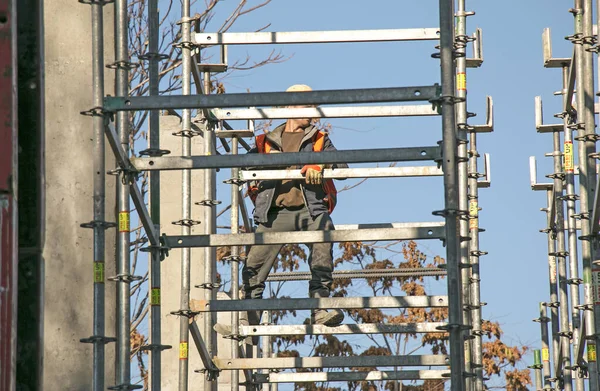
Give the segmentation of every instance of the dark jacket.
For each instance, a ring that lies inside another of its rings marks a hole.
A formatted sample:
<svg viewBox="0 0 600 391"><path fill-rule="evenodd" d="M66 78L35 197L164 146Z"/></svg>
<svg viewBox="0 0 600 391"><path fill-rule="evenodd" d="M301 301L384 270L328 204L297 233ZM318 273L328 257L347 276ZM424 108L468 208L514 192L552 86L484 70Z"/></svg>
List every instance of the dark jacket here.
<svg viewBox="0 0 600 391"><path fill-rule="evenodd" d="M257 223L266 223L268 219L267 215L273 201L279 180L264 180L257 183L258 193L255 203L254 220ZM304 196L305 202L313 219L323 213L328 211L328 207L324 199L326 195L323 189L322 185L313 185L300 182L300 186ZM313 137L319 130L312 125L305 129L305 134L301 142L299 152L313 152ZM285 122L266 135L267 139L271 144L273 149L282 150L281 144L282 134L285 128ZM326 134L324 142L323 151L335 151L336 149ZM348 168L348 164L342 163L340 164L333 164L331 168ZM254 147L247 153L258 153L258 149Z"/></svg>

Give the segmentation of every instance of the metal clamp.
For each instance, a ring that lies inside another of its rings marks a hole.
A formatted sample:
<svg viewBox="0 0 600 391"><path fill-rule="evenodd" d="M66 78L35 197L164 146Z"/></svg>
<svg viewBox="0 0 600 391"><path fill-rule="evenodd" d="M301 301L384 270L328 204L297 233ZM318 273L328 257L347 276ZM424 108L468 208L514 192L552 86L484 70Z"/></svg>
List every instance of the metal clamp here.
<svg viewBox="0 0 600 391"><path fill-rule="evenodd" d="M567 279L567 283L571 285L579 285L583 283L583 279L579 278L569 278L571 279Z"/></svg>
<svg viewBox="0 0 600 391"><path fill-rule="evenodd" d="M571 339L573 335L573 333L569 331L560 331L555 334L561 337L566 337Z"/></svg>
<svg viewBox="0 0 600 391"><path fill-rule="evenodd" d="M596 142L600 140L600 135L595 133L593 134L586 134L588 135L574 137L575 140L579 141L588 142Z"/></svg>
<svg viewBox="0 0 600 391"><path fill-rule="evenodd" d="M444 331L451 331L456 330L465 331L472 330L472 326L468 325L458 324L454 323L456 324L450 324L439 326L436 327L437 330Z"/></svg>
<svg viewBox="0 0 600 391"><path fill-rule="evenodd" d="M570 254L566 251L558 251L554 252L549 252L548 254L549 256L560 257L566 257Z"/></svg>
<svg viewBox="0 0 600 391"><path fill-rule="evenodd" d="M551 319L549 317L545 316L531 320L534 322L539 323L546 323L550 322Z"/></svg>
<svg viewBox="0 0 600 391"><path fill-rule="evenodd" d="M109 4L114 3L114 0L78 0L78 2L82 4L93 5L99 5L103 6Z"/></svg>
<svg viewBox="0 0 600 391"><path fill-rule="evenodd" d="M109 390L128 390L143 389L143 386L141 385L125 384L119 384L121 385L117 385L106 388Z"/></svg>
<svg viewBox="0 0 600 391"><path fill-rule="evenodd" d="M483 256L488 255L488 252L486 251L476 250L472 250L474 251L470 251L470 256L479 257Z"/></svg>
<svg viewBox="0 0 600 391"><path fill-rule="evenodd" d="M169 55L153 52L148 52L137 56L138 59L142 61L151 60L157 59L155 60L160 61L161 61L169 59Z"/></svg>
<svg viewBox="0 0 600 391"><path fill-rule="evenodd" d="M168 350L172 348L172 346L170 345L150 344L142 346L140 348L141 351L151 351L151 352Z"/></svg>
<svg viewBox="0 0 600 391"><path fill-rule="evenodd" d="M546 175L545 176L545 177L551 179L555 179L564 180L566 176L566 174L562 172L556 172L558 173L554 173Z"/></svg>
<svg viewBox="0 0 600 391"><path fill-rule="evenodd" d="M201 313L197 311L193 311L189 309L181 309L179 310L170 312L171 315L180 316L186 317L191 319Z"/></svg>
<svg viewBox="0 0 600 391"><path fill-rule="evenodd" d="M201 224L201 221L194 220L190 219L180 219L182 220L174 221L171 223L174 225L178 225L183 226L190 227Z"/></svg>
<svg viewBox="0 0 600 391"><path fill-rule="evenodd" d="M139 67L140 65L139 63L135 63L128 61L123 60L119 61L116 61L112 63L106 65L106 68L114 70L131 70Z"/></svg>
<svg viewBox="0 0 600 391"><path fill-rule="evenodd" d="M195 205L208 206L216 206L221 204L222 202L218 200L201 200L203 201L195 202Z"/></svg>
<svg viewBox="0 0 600 391"><path fill-rule="evenodd" d="M190 41L182 41L182 42L174 44L173 43L173 47L181 49L186 49L193 50L199 47L199 45L194 42Z"/></svg>
<svg viewBox="0 0 600 391"><path fill-rule="evenodd" d="M170 154L171 152L170 150L155 148L149 148L143 150L139 152L139 156L159 157Z"/></svg>
<svg viewBox="0 0 600 391"><path fill-rule="evenodd" d="M80 339L81 344L82 343L99 344L105 344L118 341L117 340L117 339L113 337L110 337L93 335L87 338Z"/></svg>
<svg viewBox="0 0 600 391"><path fill-rule="evenodd" d="M450 216L467 216L469 215L469 211L465 210L453 209L447 209L449 208L441 210L434 211L431 213L435 216L445 217Z"/></svg>
<svg viewBox="0 0 600 391"><path fill-rule="evenodd" d="M588 311L592 311L594 306L593 304L580 304L582 305L577 305L573 307L577 309L579 310Z"/></svg>
<svg viewBox="0 0 600 391"><path fill-rule="evenodd" d="M553 308L560 308L560 302L542 302L541 304L546 307Z"/></svg>
<svg viewBox="0 0 600 391"><path fill-rule="evenodd" d="M109 222L100 220L92 220L91 222L79 224L81 228L92 229L98 228L105 229L113 228L117 227L117 224L113 222Z"/></svg>
<svg viewBox="0 0 600 391"><path fill-rule="evenodd" d="M116 282L122 282L129 283L142 280L144 278L141 276L136 276L129 274L118 274L118 275L111 277L107 278L107 281L108 280Z"/></svg>
<svg viewBox="0 0 600 391"><path fill-rule="evenodd" d="M212 381L216 380L217 379L220 372L219 368L213 367L215 368L194 370L195 373L201 373L206 375L207 380ZM244 383L239 383L242 384Z"/></svg>
<svg viewBox="0 0 600 391"><path fill-rule="evenodd" d="M158 251L160 255L161 261L168 257L170 248L166 246L160 245L149 245L149 246L141 248L140 249L141 252L149 252Z"/></svg>
<svg viewBox="0 0 600 391"><path fill-rule="evenodd" d="M211 283L204 283L197 285L194 286L197 288L208 289L215 290L213 289L218 289L224 285L219 283L215 283L209 282Z"/></svg>
<svg viewBox="0 0 600 391"><path fill-rule="evenodd" d="M186 137L190 138L201 135L201 132L193 130L179 130L181 131L171 133L173 136L182 137Z"/></svg>
<svg viewBox="0 0 600 391"><path fill-rule="evenodd" d="M112 114L111 112L107 111L102 107L101 106L97 106L88 110L80 112L80 115L96 117L103 117Z"/></svg>
<svg viewBox="0 0 600 391"><path fill-rule="evenodd" d="M236 255L230 255L221 258L221 261L226 262L245 262L247 258L247 257Z"/></svg>
<svg viewBox="0 0 600 391"><path fill-rule="evenodd" d="M247 182L246 181L241 179L236 178L233 178L225 180L224 179L223 183L233 185L238 185L238 186L242 185Z"/></svg>

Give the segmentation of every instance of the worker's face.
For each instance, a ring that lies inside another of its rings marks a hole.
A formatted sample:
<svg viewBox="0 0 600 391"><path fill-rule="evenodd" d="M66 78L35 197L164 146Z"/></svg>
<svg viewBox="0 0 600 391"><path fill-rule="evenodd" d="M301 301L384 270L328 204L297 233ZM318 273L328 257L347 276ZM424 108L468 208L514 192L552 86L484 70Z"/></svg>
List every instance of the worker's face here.
<svg viewBox="0 0 600 391"><path fill-rule="evenodd" d="M298 118L294 120L300 125L298 126L305 128L312 124L313 119L311 118ZM313 105L298 105L294 106L287 106L290 108L314 108L317 106Z"/></svg>

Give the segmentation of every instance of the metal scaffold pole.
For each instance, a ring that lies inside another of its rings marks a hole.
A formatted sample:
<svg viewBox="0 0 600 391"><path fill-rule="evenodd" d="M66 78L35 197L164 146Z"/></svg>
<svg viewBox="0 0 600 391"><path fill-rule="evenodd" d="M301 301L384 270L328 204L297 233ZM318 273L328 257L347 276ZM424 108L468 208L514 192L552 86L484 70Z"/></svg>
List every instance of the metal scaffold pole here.
<svg viewBox="0 0 600 391"><path fill-rule="evenodd" d="M598 370L596 362L596 349L599 337L596 333L598 317L598 310L594 304L593 283L592 279L593 259L591 235L591 218L592 202L596 184L595 165L595 159L590 155L595 153L595 142L594 97L593 64L592 53L585 50L591 48L584 38L592 36L592 13L591 0L575 0L575 7L573 11L575 19L575 53L577 76L577 115L579 175L580 191L581 233L582 238L581 245L583 269L583 275L585 322L588 356L589 384L590 389L598 389Z"/></svg>
<svg viewBox="0 0 600 391"><path fill-rule="evenodd" d="M204 234L208 235L216 233L216 218L215 207L217 203L216 198L216 174L215 169L206 168L202 171L205 186L203 196L204 203L203 208L203 218ZM205 300L216 300L216 247L206 247L201 251L204 251L204 284ZM216 335L213 329L216 319L216 313L212 312L206 314L204 318L204 341L211 358L217 355L216 344ZM205 156L211 156L215 155L214 122L210 121L207 117L203 131L204 145ZM205 94L209 95L211 88L210 72L204 72L203 77ZM205 391L211 390L216 391L217 387L217 381L211 381L207 376L205 379Z"/></svg>
<svg viewBox="0 0 600 391"><path fill-rule="evenodd" d="M458 182L459 210L466 211L468 207L468 184L467 129L468 125L467 104L467 85L466 52L467 39L466 30L467 15L465 8L465 0L458 0L457 4L455 45L456 49L456 95L459 100L456 104L456 118L458 131L457 135L458 149ZM463 307L463 325L471 325L471 309L469 280L471 276L471 271L469 267L469 240L460 240L460 255ZM472 354L472 341L470 337L470 330L464 330L465 372L471 372ZM459 230L461 239L469 237L468 215L460 215L459 220ZM468 377L465 381L467 390L473 390L472 378Z"/></svg>
<svg viewBox="0 0 600 391"><path fill-rule="evenodd" d="M180 308L179 373L179 391L188 391L189 366L189 322L190 308L191 248L181 248L181 285ZM182 53L182 96L191 95L191 79L192 53L190 7L190 0L183 0L182 4L181 33L181 40L180 45ZM191 235L191 173L190 169L183 169L182 174L182 217L181 224L183 236ZM182 109L182 156L191 156L191 109Z"/></svg>
<svg viewBox="0 0 600 391"><path fill-rule="evenodd" d="M441 77L442 85L441 108L442 115L443 137L442 167L444 174L444 193L445 209L443 213L445 218L447 254L447 280L449 296L449 336L451 371L451 391L465 391L465 385L463 373L464 365L464 355L462 292L460 265L460 244L459 217L461 213L459 206L458 162L457 149L455 107L456 99L455 95L454 30L454 0L439 0Z"/></svg>
<svg viewBox="0 0 600 391"><path fill-rule="evenodd" d="M150 369L149 373L150 383L150 390L157 391L161 389L161 360L162 350L171 348L171 346L162 345L161 334L161 260L162 256L160 246L156 245L150 245L150 274L149 285L150 307L150 344L141 348L150 351ZM148 0L148 51L145 55L141 55L137 58L148 61L148 87L150 96L159 96L159 61L165 57L159 53L159 23L158 0ZM149 195L150 213L157 237L160 234L160 215L161 211L160 200L160 171L153 171L149 174ZM161 156L170 152L160 149L160 114L158 110L151 110L149 114L149 148L144 151L140 151L140 155L153 156Z"/></svg>
<svg viewBox="0 0 600 391"><path fill-rule="evenodd" d="M231 168L231 175L232 179L231 188L231 233L235 234L239 233L239 205L244 199L240 200L239 177L239 168ZM239 263L241 262L239 246L231 246L231 297L234 301L239 299ZM231 340L231 356L233 360L239 358L240 342L235 338ZM239 335L239 312L232 312L232 335ZM239 371L232 371L231 378L231 391L239 391ZM238 139L235 135L231 141L231 154L234 155L238 154ZM248 383L252 379L246 379Z"/></svg>
<svg viewBox="0 0 600 391"><path fill-rule="evenodd" d="M539 318L533 320L540 323L541 342L540 359L541 363L534 363L534 365L541 365L542 374L543 378L543 385L537 389L551 389L551 384L550 380L551 376L551 370L549 358L549 347L548 324L549 320L547 313L546 303L539 303Z"/></svg>
<svg viewBox="0 0 600 391"><path fill-rule="evenodd" d="M127 170L121 170L119 180L117 184L119 223L117 266L117 275L115 279L117 284L117 384L113 389L122 390L131 389L130 350L130 284L132 280L130 268L130 191L129 184L133 179ZM129 71L130 66L128 48L128 23L127 0L115 0L115 21L116 25L115 36L115 43L116 61L114 65L116 72L116 96L125 97L129 94ZM117 112L116 123L120 146L126 157L129 156L130 131L129 112Z"/></svg>
<svg viewBox="0 0 600 391"><path fill-rule="evenodd" d="M570 331L569 316L570 311L568 293L568 288L566 270L566 258L568 255L565 246L564 213L563 196L563 180L564 176L563 172L561 146L560 131L557 130L552 133L553 139L553 152L554 172L551 176L553 179L553 190L551 193L553 205L549 207L554 209L554 221L551 221L553 229L549 234L552 235L555 241L555 251L549 255L554 257L554 261L557 268L556 271L558 275L559 309L560 333L559 331L561 355L562 360L557 366L562 372L563 386L565 391L572 391L572 375L571 360L570 339L571 335Z"/></svg>

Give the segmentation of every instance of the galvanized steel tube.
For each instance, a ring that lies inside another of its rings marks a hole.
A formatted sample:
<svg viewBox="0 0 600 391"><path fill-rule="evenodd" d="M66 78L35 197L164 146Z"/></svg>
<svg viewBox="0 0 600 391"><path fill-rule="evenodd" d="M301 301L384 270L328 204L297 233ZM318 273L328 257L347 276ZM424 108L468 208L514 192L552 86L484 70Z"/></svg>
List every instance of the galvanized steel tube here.
<svg viewBox="0 0 600 391"><path fill-rule="evenodd" d="M182 59L182 95L191 95L191 67L192 63L190 42L191 38L190 0L183 0L181 26L182 37L181 41ZM185 316L180 316L179 367L179 391L187 391L189 374L189 319ZM181 253L181 284L180 311L190 311L191 248L182 248ZM188 168L182 171L182 220L191 220L191 172ZM191 131L191 109L183 109L182 114L182 132ZM182 156L191 156L191 138L183 134L182 139ZM191 226L182 224L182 235L191 235Z"/></svg>
<svg viewBox="0 0 600 391"><path fill-rule="evenodd" d="M128 182L130 180L128 172L122 171L117 186L119 221L117 271L118 275L116 280L117 286L117 381L119 387L128 387L131 379L130 368L130 245L130 192ZM128 44L128 25L127 0L115 0L115 18L116 28L115 32L116 72L116 95L122 97L127 96L129 92L128 67L129 63ZM121 147L127 157L129 156L130 126L128 113L117 113L116 123Z"/></svg>
<svg viewBox="0 0 600 391"><path fill-rule="evenodd" d="M447 278L449 297L449 339L451 370L451 391L465 391L465 384L463 375L464 367L464 350L462 324L462 290L460 266L460 233L458 229L459 211L459 192L455 105L455 96L454 33L454 0L439 0L441 77L442 87L441 105L443 132L443 155L442 166L444 173L444 188L446 241Z"/></svg>
<svg viewBox="0 0 600 391"><path fill-rule="evenodd" d="M455 43L457 56L456 61L456 96L461 100L456 105L456 120L458 128L458 182L459 210L464 211L468 210L468 166L467 143L467 91L466 56L466 25L465 0L457 0L456 32ZM461 267L461 271L463 307L463 324L471 326L470 285L471 270L467 267ZM465 372L471 372L472 352L472 341L469 337L471 330L464 330ZM466 266L469 262L469 241L460 240L460 264ZM459 230L461 238L468 238L469 232L468 215L459 216ZM473 390L473 382L471 377L466 377L465 381L467 390Z"/></svg>
<svg viewBox="0 0 600 391"><path fill-rule="evenodd" d="M572 383L571 355L570 344L570 336L569 332L570 328L569 317L570 309L569 305L566 263L567 254L565 244L564 214L563 193L563 168L562 161L560 132L556 131L552 133L553 137L553 151L554 173L553 177L554 195L555 221L553 222L555 229L554 233L556 242L555 260L557 264L559 298L561 311L559 312L560 320L560 341L562 352L562 361L559 368L562 368L563 386L565 391L572 391Z"/></svg>
<svg viewBox="0 0 600 391"><path fill-rule="evenodd" d="M581 233L582 237L589 237L591 232L590 219L593 196L596 183L595 160L589 156L596 151L595 144L592 140L586 141L585 136L595 134L594 107L594 100L593 96L594 86L592 69L593 65L592 53L584 51L589 45L575 43L575 52L577 77L576 84L577 88L578 132L578 151L580 195L580 211L582 215ZM583 269L583 280L584 304L589 307L585 317L588 355L589 385L590 389L598 389L599 384L597 363L595 362L596 348L599 337L596 333L596 323L599 315L594 305L594 299L592 275L592 244L590 240L582 240L581 245ZM575 0L575 35L583 37L592 33L592 16L591 1ZM590 361L592 351L594 361Z"/></svg>
<svg viewBox="0 0 600 391"><path fill-rule="evenodd" d="M235 234L239 233L239 211L240 195L239 184L237 181L239 173L239 168L231 168L231 177L233 181L231 185L231 233ZM240 250L239 246L231 246L231 297L234 301L239 299L239 258ZM232 335L239 335L239 312L232 312ZM239 371L236 370L231 372L231 391L238 391L239 387ZM232 339L231 344L232 353L231 356L233 360L239 358L239 341ZM238 141L237 137L233 137L231 141L231 154L238 154ZM250 379L245 380L250 381Z"/></svg>
<svg viewBox="0 0 600 391"><path fill-rule="evenodd" d="M94 193L93 198L93 219L96 223L93 229L93 260L94 264L93 307L93 336L103 338L105 334L105 227L101 222L106 221L105 210L105 155L104 116L93 116L94 143L92 154L94 171L93 182ZM93 107L101 107L103 103L104 91L104 74L103 5L99 3L91 3L92 17L92 72L93 82L92 86L93 100ZM93 361L92 390L97 391L103 391L105 387L105 342L99 340L93 344Z"/></svg>
<svg viewBox="0 0 600 391"><path fill-rule="evenodd" d="M546 303L546 306L550 307L551 319L552 348L554 368L560 368L559 361L561 348L559 334L560 330L559 321L559 313L558 308L559 304L558 297L557 269L556 258L553 254L556 252L556 244L553 235L552 221L550 219L550 210L551 206L554 201L553 197L552 190L548 190L546 194L547 198L547 226L546 230L548 243L549 286L550 290L550 302ZM559 377L558 372L554 376Z"/></svg>
<svg viewBox="0 0 600 391"><path fill-rule="evenodd" d="M150 357L150 390L157 391L161 389L161 354L162 350L161 333L161 255L158 249L154 248L150 254L150 272L149 291L151 309L150 314L150 343L152 347ZM159 96L159 58L158 54L159 48L159 23L158 0L149 0L148 5L148 52L149 96ZM150 214L158 236L160 234L160 171L149 172L149 184ZM152 110L149 114L149 147L151 151L157 151L160 147L159 110Z"/></svg>

